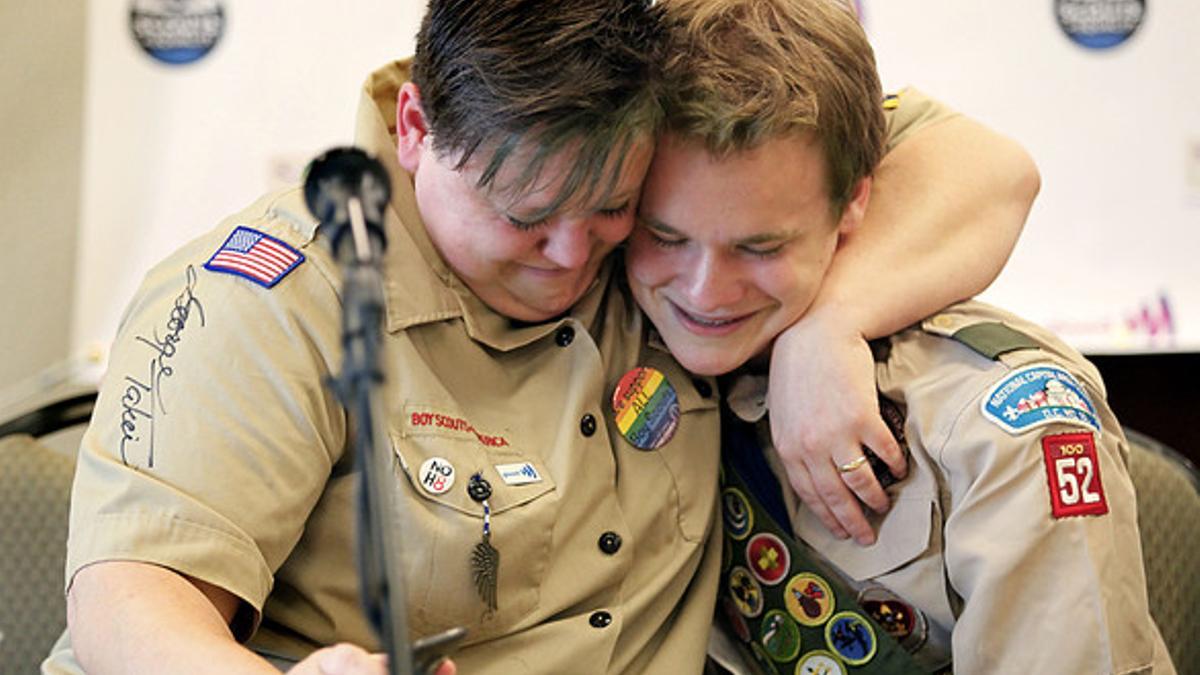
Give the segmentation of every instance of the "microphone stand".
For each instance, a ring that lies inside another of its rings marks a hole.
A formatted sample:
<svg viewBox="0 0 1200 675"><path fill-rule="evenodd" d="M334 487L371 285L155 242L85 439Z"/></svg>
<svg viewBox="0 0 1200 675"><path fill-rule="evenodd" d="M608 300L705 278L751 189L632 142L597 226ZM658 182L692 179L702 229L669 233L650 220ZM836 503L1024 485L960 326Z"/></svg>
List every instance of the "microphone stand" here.
<svg viewBox="0 0 1200 675"><path fill-rule="evenodd" d="M363 607L387 654L389 672L393 675L410 675L414 672L413 651L409 643L404 590L397 549L398 529L392 496L395 482L392 453L383 422L386 418L382 389L385 378L379 364L381 329L385 310L379 266L384 240L382 225L390 184L384 167L358 149L335 149L320 156L310 165L304 189L309 208L322 224L332 226L331 243L344 272L342 293L344 362L340 376L332 383L348 414L359 478L357 494L358 561Z"/></svg>

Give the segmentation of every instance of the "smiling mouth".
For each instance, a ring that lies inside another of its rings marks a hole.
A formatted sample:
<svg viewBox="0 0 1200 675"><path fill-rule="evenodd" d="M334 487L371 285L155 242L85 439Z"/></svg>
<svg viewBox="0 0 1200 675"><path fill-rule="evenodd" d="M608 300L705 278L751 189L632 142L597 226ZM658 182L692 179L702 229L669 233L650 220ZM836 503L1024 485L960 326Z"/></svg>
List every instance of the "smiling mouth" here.
<svg viewBox="0 0 1200 675"><path fill-rule="evenodd" d="M695 332L714 334L722 334L731 332L748 320L754 313L750 313L735 317L707 318L690 313L674 303L670 303L672 308L683 324Z"/></svg>

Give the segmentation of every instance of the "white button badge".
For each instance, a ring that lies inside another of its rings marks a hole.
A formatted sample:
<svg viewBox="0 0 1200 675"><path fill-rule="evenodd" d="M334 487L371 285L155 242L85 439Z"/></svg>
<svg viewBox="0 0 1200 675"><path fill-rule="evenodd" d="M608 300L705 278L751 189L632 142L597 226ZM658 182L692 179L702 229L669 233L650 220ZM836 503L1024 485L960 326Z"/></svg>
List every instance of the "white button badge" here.
<svg viewBox="0 0 1200 675"><path fill-rule="evenodd" d="M418 473L418 480L422 488L430 494L439 495L446 493L453 487L455 480L455 470L448 460L438 457L433 457L423 462Z"/></svg>

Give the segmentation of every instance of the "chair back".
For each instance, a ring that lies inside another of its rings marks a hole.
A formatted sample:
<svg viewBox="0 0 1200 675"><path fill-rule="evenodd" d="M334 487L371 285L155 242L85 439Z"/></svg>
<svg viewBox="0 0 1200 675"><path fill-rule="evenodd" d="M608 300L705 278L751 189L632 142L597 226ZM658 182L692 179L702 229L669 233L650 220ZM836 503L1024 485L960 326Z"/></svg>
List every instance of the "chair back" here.
<svg viewBox="0 0 1200 675"><path fill-rule="evenodd" d="M63 585L70 493L74 469L73 459L51 449L27 434L15 434L0 438L0 600L0 673L35 673L66 625Z"/></svg>
<svg viewBox="0 0 1200 675"><path fill-rule="evenodd" d="M1147 581L1149 606L1179 673L1200 673L1200 528L1200 475L1193 464L1176 451L1141 433L1125 429L1130 445L1130 472L1137 494L1139 523Z"/></svg>

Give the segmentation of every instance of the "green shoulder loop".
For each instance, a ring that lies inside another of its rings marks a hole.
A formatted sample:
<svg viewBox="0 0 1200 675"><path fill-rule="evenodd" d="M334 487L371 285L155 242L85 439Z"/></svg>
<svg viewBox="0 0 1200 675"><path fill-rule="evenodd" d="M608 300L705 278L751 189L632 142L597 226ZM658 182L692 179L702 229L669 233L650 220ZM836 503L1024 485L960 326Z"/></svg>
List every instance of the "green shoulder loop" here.
<svg viewBox="0 0 1200 675"><path fill-rule="evenodd" d="M990 360L997 360L999 356L1010 352L1027 349L1037 349L1042 346L1027 335L1000 322L984 322L965 326L947 336L957 341Z"/></svg>

